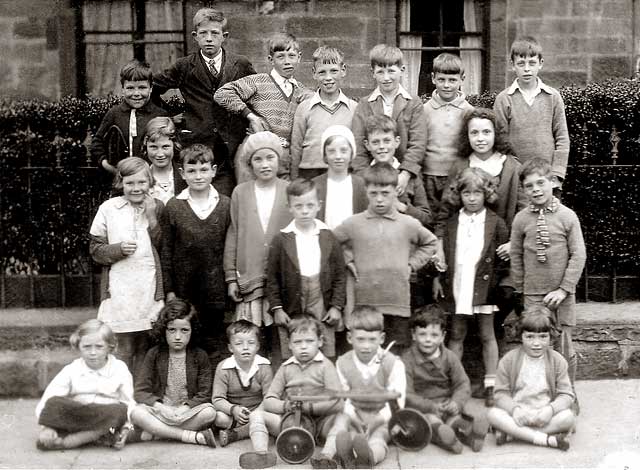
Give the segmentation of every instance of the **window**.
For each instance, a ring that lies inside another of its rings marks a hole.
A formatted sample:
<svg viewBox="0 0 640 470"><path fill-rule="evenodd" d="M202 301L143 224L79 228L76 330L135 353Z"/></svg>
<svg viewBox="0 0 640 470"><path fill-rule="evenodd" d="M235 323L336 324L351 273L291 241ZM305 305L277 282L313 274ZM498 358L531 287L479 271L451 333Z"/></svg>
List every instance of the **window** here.
<svg viewBox="0 0 640 470"><path fill-rule="evenodd" d="M465 78L462 89L467 95L481 92L484 85L483 80L486 75L486 53L485 53L487 13L488 6L484 0L431 0L427 2L419 0L399 0L399 37L400 47L404 52L407 65L406 86L412 94L430 94L434 88L431 77L433 59L442 52L449 52L460 55L465 69Z"/></svg>
<svg viewBox="0 0 640 470"><path fill-rule="evenodd" d="M84 85L79 94L89 93L98 96L117 91L119 87L119 69L126 63L134 58L147 61L152 65L154 72L161 71L187 52L189 29L185 20L187 12L185 0L78 0L78 22L81 26L79 41L81 45L78 51L78 83Z"/></svg>

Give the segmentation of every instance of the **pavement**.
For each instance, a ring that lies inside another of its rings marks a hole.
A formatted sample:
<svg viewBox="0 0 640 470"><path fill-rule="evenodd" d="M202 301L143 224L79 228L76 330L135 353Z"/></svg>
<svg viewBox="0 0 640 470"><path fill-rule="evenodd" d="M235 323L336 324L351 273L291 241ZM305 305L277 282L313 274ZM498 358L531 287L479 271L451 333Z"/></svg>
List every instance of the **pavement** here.
<svg viewBox="0 0 640 470"><path fill-rule="evenodd" d="M571 436L571 449L567 452L520 443L510 443L496 448L494 436L488 435L483 451L474 454L468 447L459 455L451 454L431 445L419 452L406 452L392 446L386 459L376 468L389 469L411 469L434 468L441 469L480 468L554 468L563 469L588 468L629 470L640 469L640 380L613 379L615 380L579 381L575 385L582 405L576 433ZM250 450L249 440L234 443L225 448L212 449L200 446L165 441L129 444L122 451L92 446L66 451L39 451L34 447L38 428L34 417L35 399L0 399L0 468L25 469L39 468L82 469L98 468L107 469L127 468L146 469L161 469L238 468L238 454ZM311 469L309 462L301 465L288 465L279 459L277 468ZM474 400L473 405L478 412L485 411L480 400Z"/></svg>

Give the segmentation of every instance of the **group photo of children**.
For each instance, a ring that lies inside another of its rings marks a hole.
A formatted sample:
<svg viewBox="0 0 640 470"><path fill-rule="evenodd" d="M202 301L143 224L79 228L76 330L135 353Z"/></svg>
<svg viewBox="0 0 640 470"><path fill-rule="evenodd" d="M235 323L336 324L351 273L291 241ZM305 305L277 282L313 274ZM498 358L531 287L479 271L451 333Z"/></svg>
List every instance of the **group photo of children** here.
<svg viewBox="0 0 640 470"><path fill-rule="evenodd" d="M62 369L46 389L35 410L40 429L35 444L42 451L64 450L91 444L119 448L163 439L216 449L247 439L251 449L237 455L239 468L268 468L284 463L275 443L293 416L306 416L316 446L309 458L312 468L372 468L385 461L395 443L392 423L399 410L412 409L430 430L427 443L454 454L483 451L485 441L508 447L513 440L569 452L581 408L574 386L578 362L571 335L576 323L576 289L586 263L585 243L578 215L562 201L570 144L563 99L558 91L542 82L543 49L535 37L519 36L512 42L508 61L516 79L497 96L493 109L471 106L461 89L466 72L458 54L444 51L435 57L429 75L435 90L425 102L401 85L406 63L401 48L380 43L369 50L372 91L356 100L342 93L351 60L340 49L323 44L304 52L294 34L276 30L267 39L269 72L258 73L249 59L226 48L227 20L224 11L202 7L193 17L191 34L198 48L158 74L152 65L135 59L120 68L122 101L108 111L92 139L90 153L104 176L112 180L111 198L101 201L88 230L90 256L101 271L100 302L96 317L80 325L69 340L79 357ZM165 93L180 91L185 112L173 117ZM298 81L303 55L311 60L314 84ZM503 324L508 319L516 324L516 342L506 342Z"/></svg>

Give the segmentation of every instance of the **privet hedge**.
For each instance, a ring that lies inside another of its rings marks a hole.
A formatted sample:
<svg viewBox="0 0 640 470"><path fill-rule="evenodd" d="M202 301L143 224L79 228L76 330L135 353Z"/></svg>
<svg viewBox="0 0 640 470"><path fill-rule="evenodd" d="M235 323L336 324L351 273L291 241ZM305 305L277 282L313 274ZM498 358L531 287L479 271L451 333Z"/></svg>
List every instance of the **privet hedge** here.
<svg viewBox="0 0 640 470"><path fill-rule="evenodd" d="M94 168L95 162L87 155L84 143L88 132L94 132L106 111L119 100L112 96L106 98L65 98L57 102L27 101L0 101L0 262L5 273L60 273L63 261L67 273L82 273L86 272L88 252L87 232L98 204L108 196L109 180ZM565 102L571 140L570 166L564 188L564 201L579 213L587 241L590 273L607 274L615 263L619 273L636 274L640 265L640 205L636 204L640 173L637 158L640 142L640 83L629 80L617 80L560 89ZM468 98L473 105L491 107L496 93L486 93ZM611 132L615 125L619 136L617 166L613 168ZM171 103L177 113L181 110L181 104L176 99Z"/></svg>

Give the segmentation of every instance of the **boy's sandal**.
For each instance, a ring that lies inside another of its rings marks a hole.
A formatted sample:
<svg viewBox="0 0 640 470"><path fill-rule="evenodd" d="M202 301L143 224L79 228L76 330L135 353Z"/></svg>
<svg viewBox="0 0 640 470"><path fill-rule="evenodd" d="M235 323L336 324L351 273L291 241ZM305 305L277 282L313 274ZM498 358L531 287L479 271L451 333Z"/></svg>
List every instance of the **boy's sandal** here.
<svg viewBox="0 0 640 470"><path fill-rule="evenodd" d="M355 455L354 455L352 439L350 433L347 431L340 431L336 436L336 454L339 462L342 467L346 469L355 468Z"/></svg>
<svg viewBox="0 0 640 470"><path fill-rule="evenodd" d="M486 418L481 417L477 417L473 419L470 438L471 439L470 446L473 451L478 452L482 450L486 436L489 430L489 424Z"/></svg>
<svg viewBox="0 0 640 470"><path fill-rule="evenodd" d="M254 452L247 452L240 455L239 460L239 466L244 469L262 469L272 467L276 465L276 455L272 453L266 452Z"/></svg>
<svg viewBox="0 0 640 470"><path fill-rule="evenodd" d="M373 453L364 434L357 434L353 439L353 449L355 456L355 468L373 469L375 463Z"/></svg>
<svg viewBox="0 0 640 470"><path fill-rule="evenodd" d="M508 439L507 434L502 431L495 429L495 438L496 446L501 446L507 443Z"/></svg>
<svg viewBox="0 0 640 470"><path fill-rule="evenodd" d="M558 433L556 434L551 434L547 436L547 444L549 444L549 438L551 437L555 437L557 444L556 448L563 451L568 451L570 447L570 443L568 439L568 437L566 433Z"/></svg>
<svg viewBox="0 0 640 470"><path fill-rule="evenodd" d="M206 430L199 431L196 433L204 437L206 443L205 445L209 447L215 448L217 447L214 434L212 430L210 429L204 429Z"/></svg>
<svg viewBox="0 0 640 470"><path fill-rule="evenodd" d="M232 429L220 429L218 436L219 443L221 447L225 447L229 444L238 440L238 436L236 431Z"/></svg>

